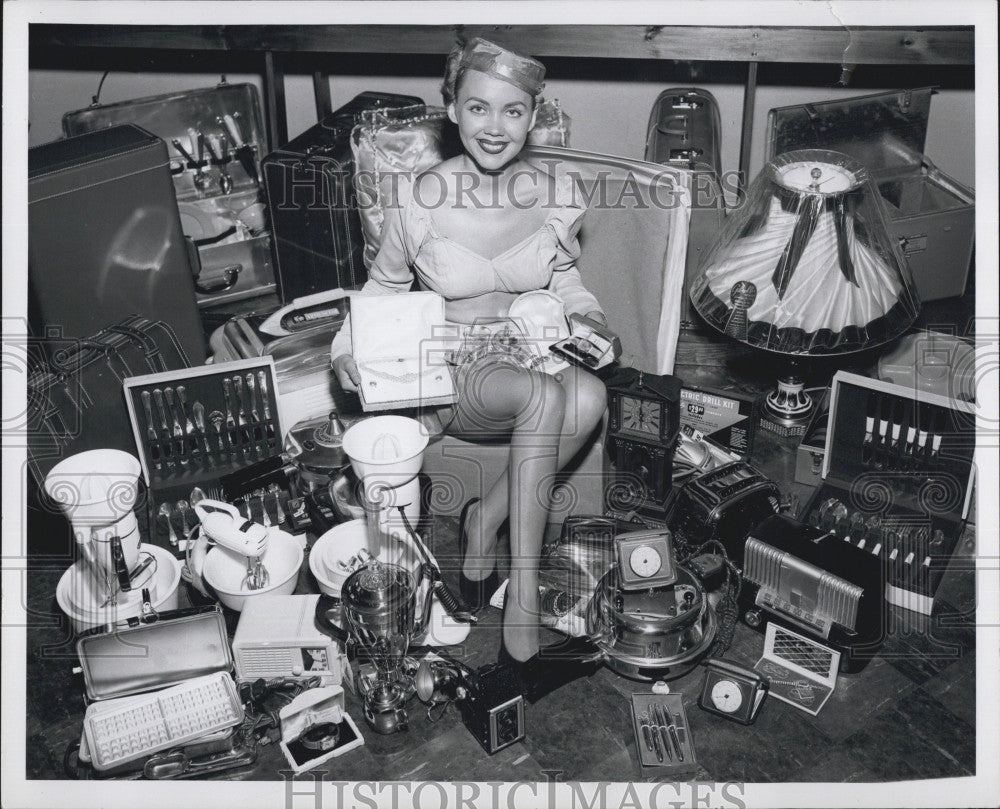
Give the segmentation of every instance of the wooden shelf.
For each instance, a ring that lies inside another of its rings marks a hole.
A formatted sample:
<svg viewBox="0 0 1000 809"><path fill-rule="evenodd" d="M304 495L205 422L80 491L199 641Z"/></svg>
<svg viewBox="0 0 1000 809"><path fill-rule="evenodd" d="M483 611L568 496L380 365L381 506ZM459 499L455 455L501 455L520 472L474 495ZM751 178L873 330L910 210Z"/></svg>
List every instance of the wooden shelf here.
<svg viewBox="0 0 1000 809"><path fill-rule="evenodd" d="M539 57L566 56L626 59L663 59L693 61L745 61L799 63L908 64L972 64L974 59L974 32L972 27L901 28L662 26L607 25L521 26L307 25L301 26L252 25L247 26L89 25L32 25L32 43L76 47L119 47L225 51L328 52L445 54L457 38L481 35Z"/></svg>
<svg viewBox="0 0 1000 809"><path fill-rule="evenodd" d="M457 39L480 35L534 56L625 60L719 61L745 63L746 73L739 163L743 177L748 172L758 63L826 63L850 65L974 65L975 56L974 26L900 27L801 27L581 25L216 25L135 25L37 24L30 27L30 46L36 52L53 48L117 48L248 53L261 54L268 143L273 148L288 141L282 54L342 53L446 54ZM327 75L317 71L313 76L318 119L331 110Z"/></svg>

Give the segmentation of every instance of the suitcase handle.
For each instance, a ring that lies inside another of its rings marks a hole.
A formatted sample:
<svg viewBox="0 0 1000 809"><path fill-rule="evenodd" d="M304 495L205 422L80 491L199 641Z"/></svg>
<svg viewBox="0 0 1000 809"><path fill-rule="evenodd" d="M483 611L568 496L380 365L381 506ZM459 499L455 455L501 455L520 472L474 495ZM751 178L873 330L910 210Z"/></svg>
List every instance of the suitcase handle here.
<svg viewBox="0 0 1000 809"><path fill-rule="evenodd" d="M242 264L234 264L227 267L223 270L223 278L220 282L210 285L198 283L203 268L197 243L189 237L185 237L185 243L193 274L195 291L203 295L215 295L229 290L238 282L240 274L243 268Z"/></svg>
<svg viewBox="0 0 1000 809"><path fill-rule="evenodd" d="M231 289L239 281L239 275L243 268L242 264L235 264L227 267L223 271L223 280L215 284L210 285L206 285L199 283L196 275L195 282L196 291L201 294L210 295L217 294Z"/></svg>

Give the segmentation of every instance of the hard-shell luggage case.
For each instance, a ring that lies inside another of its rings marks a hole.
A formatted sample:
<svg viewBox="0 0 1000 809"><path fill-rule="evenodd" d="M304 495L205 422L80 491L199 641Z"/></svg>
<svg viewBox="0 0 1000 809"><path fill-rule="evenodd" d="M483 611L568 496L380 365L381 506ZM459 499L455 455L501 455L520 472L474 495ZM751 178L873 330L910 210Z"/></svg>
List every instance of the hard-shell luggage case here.
<svg viewBox="0 0 1000 809"><path fill-rule="evenodd" d="M420 98L386 93L364 92L286 144L277 148L264 158L262 168L272 232L277 291L282 303L328 289L359 287L368 278L363 259L364 242L352 182L354 166L350 143L350 133L365 111L421 105Z"/></svg>
<svg viewBox="0 0 1000 809"><path fill-rule="evenodd" d="M682 328L691 328L699 322L687 293L695 277L701 257L712 245L723 223L725 212L725 203L722 190L721 137L721 119L717 102L708 91L697 88L671 88L662 92L653 104L648 124L645 154L646 161L688 169L692 174L692 204L681 318Z"/></svg>
<svg viewBox="0 0 1000 809"><path fill-rule="evenodd" d="M36 354L37 363L30 366L27 384L27 427L29 470L39 484L55 464L68 456L91 449L112 448L134 453L135 446L123 391L123 381L129 377L184 368L191 364L172 327L162 321L133 316L106 327L84 340L38 340L44 350Z"/></svg>
<svg viewBox="0 0 1000 809"><path fill-rule="evenodd" d="M161 139L137 126L123 125L34 147L28 154L28 217L29 323L36 338L89 338L107 325L135 315L168 323L190 362L199 363L205 359L205 341L196 305L189 258L185 248L171 182L167 149Z"/></svg>
<svg viewBox="0 0 1000 809"><path fill-rule="evenodd" d="M269 234L260 175L260 161L267 148L258 90L251 84L229 84L224 81L215 86L90 107L64 114L63 129L68 136L98 130L121 123L133 123L162 138L169 145L170 169L183 232L188 239L199 305L205 307L265 294L275 290Z"/></svg>
<svg viewBox="0 0 1000 809"><path fill-rule="evenodd" d="M873 175L887 209L890 231L900 242L922 302L964 294L975 241L975 192L938 169L924 153L933 87L926 87L771 109L768 118L768 133L765 160L798 149L829 149L847 154L865 165Z"/></svg>
<svg viewBox="0 0 1000 809"><path fill-rule="evenodd" d="M709 92L695 88L671 88L661 93L654 103L648 124L645 157L646 161L686 168L695 171L709 170L718 177L721 173L721 121L717 102Z"/></svg>

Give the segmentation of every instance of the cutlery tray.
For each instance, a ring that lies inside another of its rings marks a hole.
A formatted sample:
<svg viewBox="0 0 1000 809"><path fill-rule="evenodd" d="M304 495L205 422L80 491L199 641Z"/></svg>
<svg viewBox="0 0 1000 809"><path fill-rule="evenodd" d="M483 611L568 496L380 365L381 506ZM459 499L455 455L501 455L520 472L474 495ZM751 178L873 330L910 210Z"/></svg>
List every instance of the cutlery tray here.
<svg viewBox="0 0 1000 809"><path fill-rule="evenodd" d="M960 543L967 521L975 517L972 507L976 472L976 409L972 403L839 370L832 381L826 441L821 470L822 480L801 512L800 519L878 557L883 563L887 584L886 599L894 605L930 616L935 594L952 557L969 553Z"/></svg>
<svg viewBox="0 0 1000 809"><path fill-rule="evenodd" d="M197 485L211 496L210 489L219 487L221 479L280 454L283 437L274 365L271 357L262 357L127 378L124 382L126 403L143 474L151 493L161 499L184 497Z"/></svg>

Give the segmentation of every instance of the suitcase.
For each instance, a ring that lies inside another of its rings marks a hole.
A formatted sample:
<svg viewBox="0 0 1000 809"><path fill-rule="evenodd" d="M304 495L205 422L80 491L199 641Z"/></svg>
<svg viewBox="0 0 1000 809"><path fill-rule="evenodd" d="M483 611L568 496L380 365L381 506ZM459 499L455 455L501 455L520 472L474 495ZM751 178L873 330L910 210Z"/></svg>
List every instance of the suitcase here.
<svg viewBox="0 0 1000 809"><path fill-rule="evenodd" d="M720 182L722 175L721 152L721 118L716 100L708 91L697 88L671 88L662 92L653 104L648 122L645 155L646 161L684 168L692 172L691 190L692 204L683 297L681 305L681 328L694 328L698 323L698 317L687 294L696 275L701 257L713 244L724 222L725 204Z"/></svg>
<svg viewBox="0 0 1000 809"><path fill-rule="evenodd" d="M107 325L134 315L167 322L190 363L201 363L205 357L205 343L195 298L190 264L183 240L170 174L167 150L162 140L137 126L123 125L38 146L29 150L28 212L29 296L29 322L35 336L89 337Z"/></svg>
<svg viewBox="0 0 1000 809"><path fill-rule="evenodd" d="M652 108L647 130L645 157L647 161L680 167L695 171L712 171L718 178L721 174L721 120L717 102L709 92L695 88L672 88L662 92L657 98Z"/></svg>
<svg viewBox="0 0 1000 809"><path fill-rule="evenodd" d="M46 360L37 351L30 366L27 384L27 435L29 470L39 485L54 465L65 457L91 449L112 448L134 453L135 445L123 391L123 381L130 376L180 369L190 365L186 352L169 324L134 315L105 328L85 340L65 340L58 338L35 341L51 359Z"/></svg>
<svg viewBox="0 0 1000 809"><path fill-rule="evenodd" d="M228 84L224 81L215 86L84 108L64 114L62 125L67 136L96 131L116 124L133 123L159 136L168 144L171 174L183 231L188 240L199 306L205 307L265 294L275 290L270 245L260 178L260 158L266 151L263 121L257 88L249 84Z"/></svg>
<svg viewBox="0 0 1000 809"><path fill-rule="evenodd" d="M367 279L367 272L363 260L364 243L352 182L354 166L349 135L365 110L422 105L420 98L384 93L364 92L292 140L269 154L263 159L262 170L273 237L274 264L278 295L283 303L317 292L338 288L357 288Z"/></svg>
<svg viewBox="0 0 1000 809"><path fill-rule="evenodd" d="M861 162L872 173L886 206L890 233L898 239L909 264L920 300L929 301L963 294L968 280L975 238L975 192L942 172L924 154L931 99L935 89L930 87L770 109L765 160L793 150L820 148L845 153Z"/></svg>

